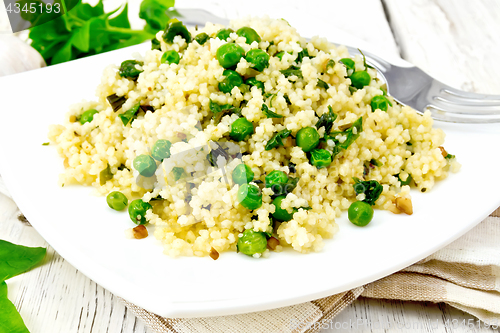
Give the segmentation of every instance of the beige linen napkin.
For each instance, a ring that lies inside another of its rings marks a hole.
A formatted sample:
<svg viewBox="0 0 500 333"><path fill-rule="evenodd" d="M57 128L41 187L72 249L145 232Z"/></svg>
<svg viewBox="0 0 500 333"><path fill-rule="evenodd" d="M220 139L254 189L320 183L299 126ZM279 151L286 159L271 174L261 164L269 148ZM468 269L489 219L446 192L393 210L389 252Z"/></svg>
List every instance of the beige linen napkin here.
<svg viewBox="0 0 500 333"><path fill-rule="evenodd" d="M238 315L202 318L176 319L163 318L123 300L124 304L138 317L144 321L152 330L158 333L245 332L315 333L326 327L331 327L332 319L359 296L377 298L411 301L443 302L473 315L487 323L500 323L500 208L499 208L472 230L451 244L417 263L389 276L362 287L321 299L277 309ZM8 194L0 178L0 192Z"/></svg>

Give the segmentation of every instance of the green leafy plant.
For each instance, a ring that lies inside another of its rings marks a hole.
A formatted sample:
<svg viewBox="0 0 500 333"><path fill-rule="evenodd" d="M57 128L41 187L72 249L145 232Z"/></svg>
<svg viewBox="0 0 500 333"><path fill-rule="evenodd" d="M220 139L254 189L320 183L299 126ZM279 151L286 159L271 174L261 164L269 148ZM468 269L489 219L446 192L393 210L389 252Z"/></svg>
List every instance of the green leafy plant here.
<svg viewBox="0 0 500 333"><path fill-rule="evenodd" d="M105 14L102 0L95 7L78 0L55 0L53 7L62 8L59 13L40 11L22 14L23 18L31 23L29 37L32 41L31 46L38 50L48 65L60 63L137 44L154 38L157 31L164 28L172 16L180 16L173 8L176 0L145 0L141 3L139 17L145 20L146 24L143 30L132 30L128 18L128 4ZM40 0L19 0L20 3L46 4Z"/></svg>
<svg viewBox="0 0 500 333"><path fill-rule="evenodd" d="M20 315L11 301L7 297L7 293L8 289L5 280L6 280L29 270L39 263L44 257L47 249L39 247L35 248L16 245L0 239L0 332L19 333L29 333Z"/></svg>

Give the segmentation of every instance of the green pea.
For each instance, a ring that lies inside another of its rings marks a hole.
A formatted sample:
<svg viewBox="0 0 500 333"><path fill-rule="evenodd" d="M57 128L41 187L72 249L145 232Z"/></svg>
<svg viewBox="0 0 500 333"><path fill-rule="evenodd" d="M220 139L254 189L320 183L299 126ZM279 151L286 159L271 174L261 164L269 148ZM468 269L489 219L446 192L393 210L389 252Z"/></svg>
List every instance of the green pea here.
<svg viewBox="0 0 500 333"><path fill-rule="evenodd" d="M139 155L134 159L133 164L134 168L139 172L139 174L145 177L149 177L153 176L157 168L155 160L150 156L148 155Z"/></svg>
<svg viewBox="0 0 500 333"><path fill-rule="evenodd" d="M139 225L143 225L147 223L149 223L148 222L145 216L147 211L153 207L148 203L147 203L140 199L136 199L131 202L128 208L129 215L131 219L135 224Z"/></svg>
<svg viewBox="0 0 500 333"><path fill-rule="evenodd" d="M275 194L279 194L286 193L286 187L288 182L288 178L287 174L282 171L278 170L274 170L265 176L265 184L266 188L271 188Z"/></svg>
<svg viewBox="0 0 500 333"><path fill-rule="evenodd" d="M233 140L238 141L243 141L249 136L254 133L254 131L253 124L245 118L243 117L234 121L231 125L230 136Z"/></svg>
<svg viewBox="0 0 500 333"><path fill-rule="evenodd" d="M165 159L170 157L170 149L172 145L172 144L169 140L161 139L156 141L152 148L151 154L154 159L161 162Z"/></svg>
<svg viewBox="0 0 500 333"><path fill-rule="evenodd" d="M236 33L241 37L245 37L246 41L247 44L251 44L255 41L259 43L261 40L261 38L255 30L249 27L243 27L239 29L238 29Z"/></svg>
<svg viewBox="0 0 500 333"><path fill-rule="evenodd" d="M263 82L259 81L254 77L253 77L246 80L245 83L250 86L255 86L260 89L261 89L262 93L264 94L265 89L264 84Z"/></svg>
<svg viewBox="0 0 500 333"><path fill-rule="evenodd" d="M226 29L222 28L224 29L220 29L216 34L216 38L218 38L225 41L231 36L229 35L235 31L229 28Z"/></svg>
<svg viewBox="0 0 500 333"><path fill-rule="evenodd" d="M350 58L343 58L339 60L345 65L347 70L355 70L355 62Z"/></svg>
<svg viewBox="0 0 500 333"><path fill-rule="evenodd" d="M167 50L162 56L161 61L162 65L163 63L172 64L172 63L179 64L180 60L180 57L178 53L174 50Z"/></svg>
<svg viewBox="0 0 500 333"><path fill-rule="evenodd" d="M197 44L204 45L209 38L208 34L204 33L199 33L201 34L196 35L194 39L194 40L199 43Z"/></svg>
<svg viewBox="0 0 500 333"><path fill-rule="evenodd" d="M245 58L247 62L252 64L254 66L250 67L260 72L262 71L269 66L269 60L270 58L268 54L264 51L260 49L253 49L249 51L248 51L245 57Z"/></svg>
<svg viewBox="0 0 500 333"><path fill-rule="evenodd" d="M275 207L275 212L271 214L276 220L281 221L289 221L293 218L293 214L297 211L294 208L290 214L286 209L283 209L281 205L282 201L282 200L286 198L286 196L282 195L284 196L279 196L274 199L272 203Z"/></svg>
<svg viewBox="0 0 500 333"><path fill-rule="evenodd" d="M136 66L138 65L142 66L143 62L138 61L134 60L126 60L121 63L119 70L119 76L133 79L138 78L139 74L143 72L143 70L138 70Z"/></svg>
<svg viewBox="0 0 500 333"><path fill-rule="evenodd" d="M358 226L365 226L372 220L374 212L372 206L367 203L360 201L356 201L349 206L348 213L348 217L350 221L354 224Z"/></svg>
<svg viewBox="0 0 500 333"><path fill-rule="evenodd" d="M266 233L254 231L253 229L248 229L244 231L242 236L238 238L237 247L238 251L244 254L251 256L254 254L264 252L267 248L267 238L265 234Z"/></svg>
<svg viewBox="0 0 500 333"><path fill-rule="evenodd" d="M235 71L226 69L223 73L225 77L218 85L220 91L224 93L231 93L231 92L234 87L238 87L244 83L243 78Z"/></svg>
<svg viewBox="0 0 500 333"><path fill-rule="evenodd" d="M310 162L312 165L317 167L318 169L326 167L330 165L332 161L332 158L331 153L324 149L313 149L310 153Z"/></svg>
<svg viewBox="0 0 500 333"><path fill-rule="evenodd" d="M179 35L180 36L185 39L186 43L190 43L191 41L191 35L187 28L183 25L183 23L176 19L172 19L168 21L166 28L162 36L163 40L168 44L172 44L175 36Z"/></svg>
<svg viewBox="0 0 500 333"><path fill-rule="evenodd" d="M251 169L250 167L245 164L240 164L233 170L232 175L233 182L240 185L251 182L252 181L254 177L254 173Z"/></svg>
<svg viewBox="0 0 500 333"><path fill-rule="evenodd" d="M408 174L408 175L405 181L404 181L401 179L399 173L397 176L399 181L400 181L401 186L408 185L410 185L412 180L413 180L411 174Z"/></svg>
<svg viewBox="0 0 500 333"><path fill-rule="evenodd" d="M122 193L118 191L114 191L114 192L109 193L106 198L107 203L109 207L115 210L120 211L124 209L127 205L128 204L128 200L126 196Z"/></svg>
<svg viewBox="0 0 500 333"><path fill-rule="evenodd" d="M301 147L304 152L308 152L312 150L318 146L320 137L318 132L315 128L311 127L305 127L298 131L296 137L296 142L297 146Z"/></svg>
<svg viewBox="0 0 500 333"><path fill-rule="evenodd" d="M262 195L259 187L254 184L247 184L247 183L240 186L237 193L237 199L240 204L244 207L250 210L254 210L260 208L262 205Z"/></svg>
<svg viewBox="0 0 500 333"><path fill-rule="evenodd" d="M94 109L91 109L86 111L80 116L79 121L82 125L88 122L90 122L92 121L95 114L99 112L98 111Z"/></svg>
<svg viewBox="0 0 500 333"><path fill-rule="evenodd" d="M358 89L362 89L365 86L370 84L371 78L369 74L365 71L358 71L353 73L350 77L352 86Z"/></svg>
<svg viewBox="0 0 500 333"><path fill-rule="evenodd" d="M236 44L232 43L228 43L219 47L216 52L216 57L220 65L225 68L230 68L237 65L240 60L245 54L244 49L240 46Z"/></svg>
<svg viewBox="0 0 500 333"><path fill-rule="evenodd" d="M374 111L377 109L379 109L383 111L387 111L390 104L392 106L391 102L388 99L388 98L382 95L378 95L373 97L370 103L373 112Z"/></svg>

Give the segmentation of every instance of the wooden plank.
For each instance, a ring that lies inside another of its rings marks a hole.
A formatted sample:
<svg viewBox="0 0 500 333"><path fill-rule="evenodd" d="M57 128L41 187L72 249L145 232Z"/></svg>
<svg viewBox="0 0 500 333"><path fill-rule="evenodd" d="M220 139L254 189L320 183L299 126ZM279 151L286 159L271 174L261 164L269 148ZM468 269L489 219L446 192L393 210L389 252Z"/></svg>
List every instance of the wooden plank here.
<svg viewBox="0 0 500 333"><path fill-rule="evenodd" d="M399 44L402 56L407 60L420 67L431 75L447 84L460 89L478 92L500 94L500 68L497 64L500 51L500 2L493 0L458 1L448 0L383 0L389 13L391 27Z"/></svg>

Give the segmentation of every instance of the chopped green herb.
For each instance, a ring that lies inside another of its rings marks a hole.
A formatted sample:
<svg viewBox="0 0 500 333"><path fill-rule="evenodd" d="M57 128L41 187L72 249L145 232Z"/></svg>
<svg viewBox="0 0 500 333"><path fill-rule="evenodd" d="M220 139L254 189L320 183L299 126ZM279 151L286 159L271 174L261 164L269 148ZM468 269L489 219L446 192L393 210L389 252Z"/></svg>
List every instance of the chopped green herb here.
<svg viewBox="0 0 500 333"><path fill-rule="evenodd" d="M371 159L370 161L370 165L371 164L378 167L382 166L383 164L375 159Z"/></svg>
<svg viewBox="0 0 500 333"><path fill-rule="evenodd" d="M348 86L350 87L348 88L351 94L354 94L358 89L352 86Z"/></svg>
<svg viewBox="0 0 500 333"><path fill-rule="evenodd" d="M47 146L51 143L49 142L44 142L46 143L42 143L42 146Z"/></svg>
<svg viewBox="0 0 500 333"><path fill-rule="evenodd" d="M401 184L401 186L407 185L411 185L410 184L412 180L412 178L411 174L408 174L408 175L405 181L404 181L400 178L400 174L398 174L397 177Z"/></svg>
<svg viewBox="0 0 500 333"><path fill-rule="evenodd" d="M333 132L328 135L325 135L325 141L329 140L333 140L335 144L332 154L333 159L337 154L346 149L358 138L360 134L363 130L362 125L362 117L360 117L347 129L343 131ZM340 134L345 136L346 138L344 142L341 142L335 137Z"/></svg>
<svg viewBox="0 0 500 333"><path fill-rule="evenodd" d="M329 70L327 69L331 68L333 69L335 65L335 61L332 59L331 59L327 62L326 66L326 70Z"/></svg>
<svg viewBox="0 0 500 333"><path fill-rule="evenodd" d="M270 150L279 146L283 146L283 142L282 140L286 138L291 134L291 130L284 130L277 132L267 143L265 147L266 151Z"/></svg>
<svg viewBox="0 0 500 333"><path fill-rule="evenodd" d="M452 159L456 157L457 156L448 153L445 157L445 159Z"/></svg>
<svg viewBox="0 0 500 333"><path fill-rule="evenodd" d="M140 104L136 104L135 106L121 114L119 116L122 121L124 126L128 126L126 125L132 122L131 121L133 122L134 119L136 119Z"/></svg>
<svg viewBox="0 0 500 333"><path fill-rule="evenodd" d="M372 69L374 68L366 63L366 58L363 52L358 48L358 50L361 54L363 57L363 63L366 71L367 68L372 68Z"/></svg>
<svg viewBox="0 0 500 333"><path fill-rule="evenodd" d="M353 176L354 184L354 189L357 194L365 193L365 199L361 201L368 203L369 205L374 205L376 201L379 197L383 190L382 185L375 180L363 181Z"/></svg>
<svg viewBox="0 0 500 333"><path fill-rule="evenodd" d="M156 37L155 37L151 39L151 50L157 50L161 51L161 44Z"/></svg>
<svg viewBox="0 0 500 333"><path fill-rule="evenodd" d="M113 109L114 112L118 111L126 101L126 100L125 96L118 96L115 94L113 94L106 97L109 103Z"/></svg>
<svg viewBox="0 0 500 333"><path fill-rule="evenodd" d="M172 170L172 171L174 175L174 180L177 181L185 176L186 176L185 170L181 167L174 167Z"/></svg>
<svg viewBox="0 0 500 333"><path fill-rule="evenodd" d="M297 59L297 63L301 63L304 58L306 57L311 58L310 56L307 48L303 48L298 54Z"/></svg>
<svg viewBox="0 0 500 333"><path fill-rule="evenodd" d="M112 179L113 178L113 174L111 172L110 166L108 163L107 166L105 169L100 172L99 177L99 181L101 186L105 184L107 181Z"/></svg>
<svg viewBox="0 0 500 333"><path fill-rule="evenodd" d="M289 68L284 70L280 70L281 73L287 78L292 77L290 76L295 76L299 78L303 78L302 72L301 71L299 67L295 66L290 66Z"/></svg>
<svg viewBox="0 0 500 333"><path fill-rule="evenodd" d="M223 116L235 113L236 114L241 117L242 116L241 111L241 109L229 104L220 105L211 100L210 99L209 108L212 113L212 119L214 119L214 124L219 124Z"/></svg>
<svg viewBox="0 0 500 333"><path fill-rule="evenodd" d="M328 90L329 86L326 82L320 79L318 79L317 86L318 87L323 88L327 90Z"/></svg>
<svg viewBox="0 0 500 333"><path fill-rule="evenodd" d="M198 44L203 45L207 42L209 38L208 34L204 33L199 33L201 34L196 35L194 39Z"/></svg>
<svg viewBox="0 0 500 333"><path fill-rule="evenodd" d="M329 104L328 109L329 111L322 114L322 116L321 116L316 124L316 128L318 129L324 126L325 128L325 135L329 134L333 126L334 121L336 120L337 116L333 111L332 107Z"/></svg>
<svg viewBox="0 0 500 333"><path fill-rule="evenodd" d="M262 104L262 108L261 109L264 114L265 114L266 118L283 118L283 115L280 115L270 110L269 109L266 104Z"/></svg>

